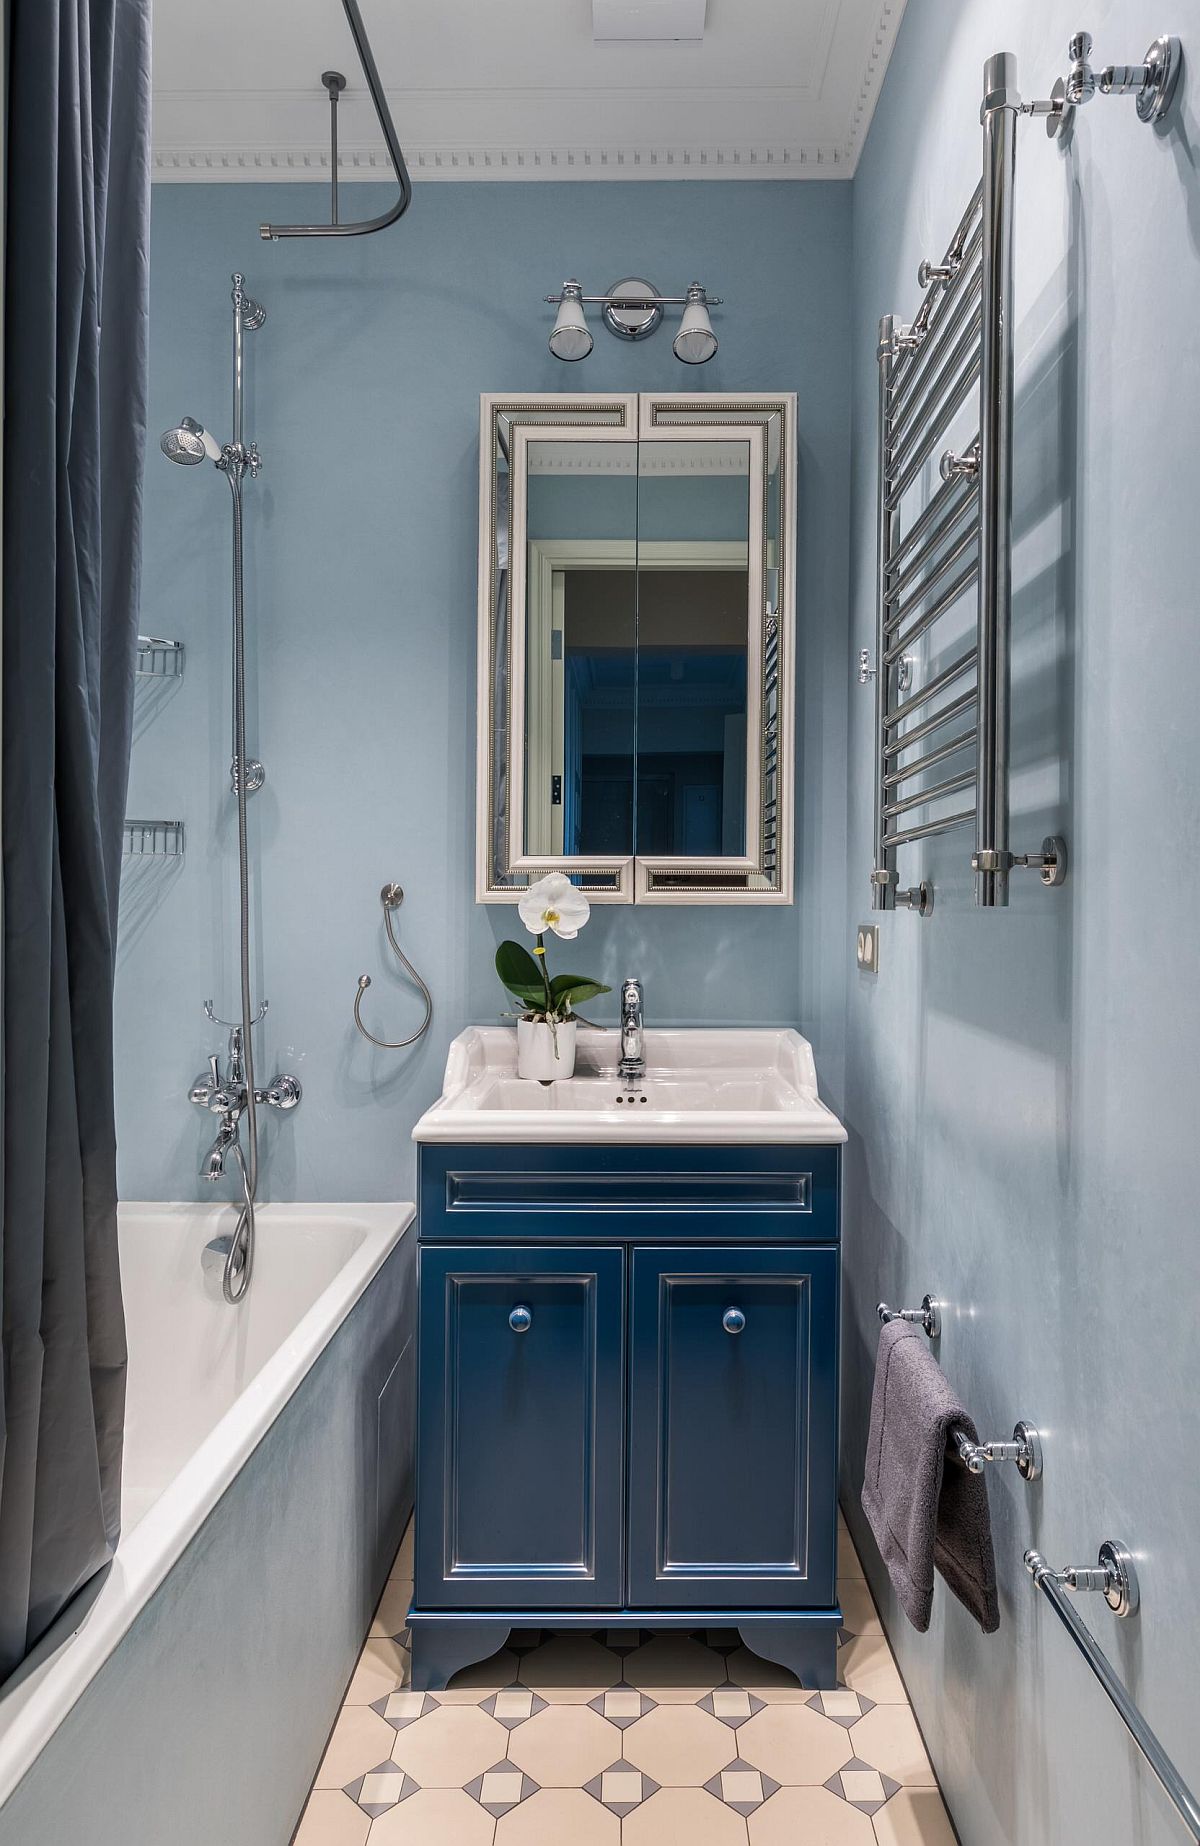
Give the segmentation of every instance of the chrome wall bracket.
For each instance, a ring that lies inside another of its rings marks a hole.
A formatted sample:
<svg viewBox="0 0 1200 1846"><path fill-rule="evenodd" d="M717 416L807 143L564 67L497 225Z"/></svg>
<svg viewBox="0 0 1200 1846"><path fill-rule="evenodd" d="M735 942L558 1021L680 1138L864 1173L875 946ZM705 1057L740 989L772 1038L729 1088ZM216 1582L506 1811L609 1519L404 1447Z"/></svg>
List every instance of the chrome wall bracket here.
<svg viewBox="0 0 1200 1846"><path fill-rule="evenodd" d="M1139 1585L1133 1558L1127 1547L1117 1541L1106 1540L1100 1545L1097 1565L1084 1567L1069 1566L1054 1571L1037 1550L1029 1549L1024 1556L1025 1567L1038 1587L1050 1582L1080 1593L1101 1593L1113 1613L1123 1618L1136 1614L1140 1601Z"/></svg>
<svg viewBox="0 0 1200 1846"><path fill-rule="evenodd" d="M1066 880L1068 865L1067 845L1063 836L1047 836L1043 839L1041 852L1020 854L1002 853L992 849L982 849L971 856L971 869L977 873L1005 874L1012 869L1032 869L1038 872L1044 885L1048 887L1060 887Z"/></svg>
<svg viewBox="0 0 1200 1846"><path fill-rule="evenodd" d="M1028 1422L1020 1421L1015 1425L1011 1441L991 1441L975 1444L960 1430L955 1430L953 1438L958 1459L970 1473L981 1474L986 1463L1009 1460L1013 1461L1022 1477L1028 1482L1038 1481L1043 1471L1042 1446L1039 1431Z"/></svg>
<svg viewBox="0 0 1200 1846"><path fill-rule="evenodd" d="M920 917L927 917L932 913L934 906L934 891L932 883L926 880L922 880L917 884L909 888L897 889L895 893L895 905L901 907L917 912Z"/></svg>
<svg viewBox="0 0 1200 1846"><path fill-rule="evenodd" d="M894 1309L881 1300L877 1305L877 1315L882 1324L897 1320L920 1325L930 1340L939 1338L941 1333L941 1304L934 1296L926 1294L919 1309Z"/></svg>
<svg viewBox="0 0 1200 1846"><path fill-rule="evenodd" d="M1150 125L1160 122L1172 105L1182 69L1182 50L1179 38L1165 34L1153 40L1140 64L1108 65L1096 73L1089 62L1093 44L1092 35L1083 30L1072 37L1067 50L1071 63L1066 78L1055 82L1049 102L1022 105L1022 113L1045 117L1047 134L1052 138L1066 135L1072 125L1076 109L1088 103L1097 95L1134 95L1139 120Z"/></svg>

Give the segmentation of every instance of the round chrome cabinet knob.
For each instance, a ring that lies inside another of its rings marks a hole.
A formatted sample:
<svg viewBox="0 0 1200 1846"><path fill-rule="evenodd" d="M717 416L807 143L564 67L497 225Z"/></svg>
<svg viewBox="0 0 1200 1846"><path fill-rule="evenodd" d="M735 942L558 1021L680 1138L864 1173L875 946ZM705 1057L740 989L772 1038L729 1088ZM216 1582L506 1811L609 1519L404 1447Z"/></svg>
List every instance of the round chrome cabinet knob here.
<svg viewBox="0 0 1200 1846"><path fill-rule="evenodd" d="M524 1334L530 1330L532 1323L532 1312L526 1305L518 1305L513 1307L508 1318L510 1327L515 1333Z"/></svg>
<svg viewBox="0 0 1200 1846"><path fill-rule="evenodd" d="M722 1325L727 1334L738 1335L744 1330L746 1323L746 1318L743 1312L737 1307L730 1307L725 1312L722 1318Z"/></svg>

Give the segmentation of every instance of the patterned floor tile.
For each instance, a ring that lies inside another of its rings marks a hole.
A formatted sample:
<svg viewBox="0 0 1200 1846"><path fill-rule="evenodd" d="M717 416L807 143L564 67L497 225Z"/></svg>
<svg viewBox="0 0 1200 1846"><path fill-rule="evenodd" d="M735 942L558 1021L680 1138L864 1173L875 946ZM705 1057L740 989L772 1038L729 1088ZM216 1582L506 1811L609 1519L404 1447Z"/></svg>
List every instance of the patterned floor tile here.
<svg viewBox="0 0 1200 1846"><path fill-rule="evenodd" d="M376 1712L367 1707L345 1707L338 1716L316 1779L315 1788L342 1790L347 1783L364 1774L390 1755L394 1740L394 1732Z"/></svg>
<svg viewBox="0 0 1200 1846"><path fill-rule="evenodd" d="M801 1686L794 1673L782 1665L765 1659L742 1645L724 1660L729 1681L736 1686L752 1692L770 1703L807 1702L812 1691Z"/></svg>
<svg viewBox="0 0 1200 1846"><path fill-rule="evenodd" d="M446 1688L438 1691L435 1696L441 1705L471 1705L480 1703L491 1694L511 1687L517 1682L518 1663L517 1656L506 1647L482 1661L470 1664L455 1674Z"/></svg>
<svg viewBox="0 0 1200 1846"><path fill-rule="evenodd" d="M392 1692L408 1685L411 1673L410 1657L406 1650L390 1638L368 1637L345 1696L346 1705L371 1705Z"/></svg>
<svg viewBox="0 0 1200 1846"><path fill-rule="evenodd" d="M746 1846L746 1820L700 1788L674 1788L661 1790L622 1821L621 1846Z"/></svg>
<svg viewBox="0 0 1200 1846"><path fill-rule="evenodd" d="M622 1753L622 1733L589 1705L550 1704L509 1736L508 1759L529 1773L541 1787L582 1787Z"/></svg>
<svg viewBox="0 0 1200 1846"><path fill-rule="evenodd" d="M323 1790L312 1793L292 1846L366 1846L370 1817L363 1813L341 1790Z"/></svg>
<svg viewBox="0 0 1200 1846"><path fill-rule="evenodd" d="M589 1702L590 1707L609 1722L622 1729L626 1728L655 1708L655 1702L644 1693L627 1685L621 1684L603 1692Z"/></svg>
<svg viewBox="0 0 1200 1846"><path fill-rule="evenodd" d="M850 1731L850 1740L857 1757L890 1776L903 1785L937 1786L914 1716L907 1706L881 1705L870 1710Z"/></svg>
<svg viewBox="0 0 1200 1846"><path fill-rule="evenodd" d="M838 1600L843 1612L845 1626L856 1635L882 1635L883 1628L865 1579L848 1577L838 1581Z"/></svg>
<svg viewBox="0 0 1200 1846"><path fill-rule="evenodd" d="M826 1788L866 1814L873 1815L898 1788L898 1784L855 1757L824 1784Z"/></svg>
<svg viewBox="0 0 1200 1846"><path fill-rule="evenodd" d="M466 1785L465 1792L497 1819L538 1792L538 1784L509 1760L501 1760Z"/></svg>
<svg viewBox="0 0 1200 1846"><path fill-rule="evenodd" d="M481 1708L511 1731L546 1708L546 1702L530 1689L517 1685L500 1690L481 1701Z"/></svg>
<svg viewBox="0 0 1200 1846"><path fill-rule="evenodd" d="M782 1788L762 1807L750 1816L747 1822L750 1846L877 1846L871 1818L822 1788Z"/></svg>
<svg viewBox="0 0 1200 1846"><path fill-rule="evenodd" d="M612 1651L587 1635L555 1634L520 1660L519 1675L521 1683L531 1688L548 1701L586 1704L601 1691L620 1682L622 1662Z"/></svg>
<svg viewBox="0 0 1200 1846"><path fill-rule="evenodd" d="M699 1708L709 1713L731 1728L735 1728L764 1707L764 1700L740 1687L734 1686L720 1686L699 1702Z"/></svg>
<svg viewBox="0 0 1200 1846"><path fill-rule="evenodd" d="M956 1837L937 1789L902 1788L873 1816L873 1825L878 1846L956 1846Z"/></svg>
<svg viewBox="0 0 1200 1846"><path fill-rule="evenodd" d="M395 1729L399 1730L437 1708L437 1702L430 1694L404 1689L387 1695L371 1704L371 1708Z"/></svg>
<svg viewBox="0 0 1200 1846"><path fill-rule="evenodd" d="M660 1705L623 1733L624 1756L663 1786L703 1786L729 1761L734 1741L727 1726L696 1705Z"/></svg>
<svg viewBox="0 0 1200 1846"><path fill-rule="evenodd" d="M875 1708L872 1701L859 1693L843 1689L814 1694L809 1703L827 1718L848 1728L855 1724L861 1717Z"/></svg>
<svg viewBox="0 0 1200 1846"><path fill-rule="evenodd" d="M391 1759L408 1771L420 1788L463 1789L469 1781L506 1755L509 1735L495 1719L477 1707L441 1706L395 1734Z"/></svg>
<svg viewBox="0 0 1200 1846"><path fill-rule="evenodd" d="M736 1758L704 1785L706 1791L743 1816L749 1816L777 1791L780 1785L762 1771L740 1758Z"/></svg>
<svg viewBox="0 0 1200 1846"><path fill-rule="evenodd" d="M689 1636L667 1633L652 1638L626 1657L623 1663L625 1681L646 1693L658 1703L694 1703L726 1679L726 1663L724 1658Z"/></svg>
<svg viewBox="0 0 1200 1846"><path fill-rule="evenodd" d="M585 1792L622 1820L658 1791L658 1784L627 1760L620 1757L584 1785Z"/></svg>
<svg viewBox="0 0 1200 1846"><path fill-rule="evenodd" d="M406 1620L411 1594L411 1528L383 1593L293 1846L953 1846L954 1834L865 1579L844 1530L839 1529L839 1593L846 1621L839 1634L838 1684L817 1691L803 1687L789 1670L752 1654L734 1628L652 1632L633 1628L578 1631L515 1630L492 1658L465 1668L444 1691L420 1693L411 1690Z"/></svg>
<svg viewBox="0 0 1200 1846"><path fill-rule="evenodd" d="M372 1818L388 1810L399 1802L417 1792L417 1784L400 1768L388 1759L364 1776L348 1784L343 1792Z"/></svg>
<svg viewBox="0 0 1200 1846"><path fill-rule="evenodd" d="M806 1704L770 1704L737 1730L737 1746L742 1758L771 1775L780 1786L822 1785L854 1755L845 1728L829 1720Z"/></svg>
<svg viewBox="0 0 1200 1846"><path fill-rule="evenodd" d="M618 1817L581 1790L543 1790L499 1820L496 1826L495 1846L620 1846L622 1823Z"/></svg>
<svg viewBox="0 0 1200 1846"><path fill-rule="evenodd" d="M463 1789L423 1789L371 1822L370 1846L493 1846L497 1824L494 1818L469 1797Z"/></svg>
<svg viewBox="0 0 1200 1846"><path fill-rule="evenodd" d="M374 1637L395 1638L407 1634L407 1618L412 1599L412 1584L408 1579L390 1578L386 1584L369 1633Z"/></svg>
<svg viewBox="0 0 1200 1846"><path fill-rule="evenodd" d="M885 1639L881 1636L859 1636L839 1651L838 1670L845 1687L866 1695L876 1704L908 1704L904 1686Z"/></svg>

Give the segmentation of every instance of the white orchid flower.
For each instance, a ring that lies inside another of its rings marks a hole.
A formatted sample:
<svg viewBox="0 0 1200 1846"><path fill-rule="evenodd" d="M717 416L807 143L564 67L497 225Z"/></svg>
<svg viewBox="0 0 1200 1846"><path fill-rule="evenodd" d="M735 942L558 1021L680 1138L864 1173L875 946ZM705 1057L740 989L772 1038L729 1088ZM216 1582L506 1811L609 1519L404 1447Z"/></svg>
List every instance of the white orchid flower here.
<svg viewBox="0 0 1200 1846"><path fill-rule="evenodd" d="M518 903L518 914L529 933L540 935L548 931L565 940L574 940L590 916L590 904L582 892L563 873L553 872L537 881L523 894Z"/></svg>

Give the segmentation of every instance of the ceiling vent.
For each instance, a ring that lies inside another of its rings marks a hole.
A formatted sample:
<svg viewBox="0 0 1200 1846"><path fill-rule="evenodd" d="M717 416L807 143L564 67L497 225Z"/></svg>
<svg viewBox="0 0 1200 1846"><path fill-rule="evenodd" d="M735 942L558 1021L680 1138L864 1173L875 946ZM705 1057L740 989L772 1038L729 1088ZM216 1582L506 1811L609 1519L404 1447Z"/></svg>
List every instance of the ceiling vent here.
<svg viewBox="0 0 1200 1846"><path fill-rule="evenodd" d="M702 40L704 32L706 0L592 0L593 38L596 42L635 41Z"/></svg>

